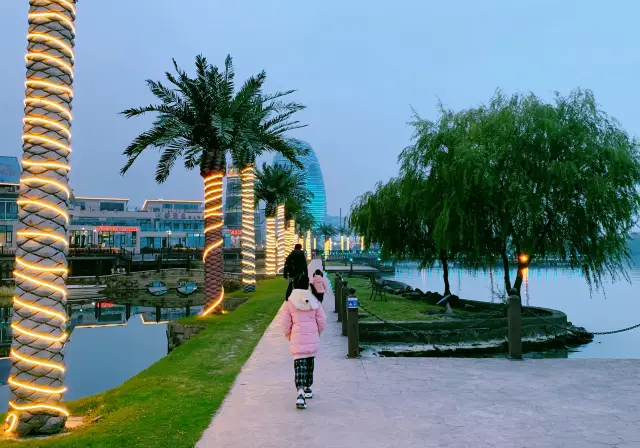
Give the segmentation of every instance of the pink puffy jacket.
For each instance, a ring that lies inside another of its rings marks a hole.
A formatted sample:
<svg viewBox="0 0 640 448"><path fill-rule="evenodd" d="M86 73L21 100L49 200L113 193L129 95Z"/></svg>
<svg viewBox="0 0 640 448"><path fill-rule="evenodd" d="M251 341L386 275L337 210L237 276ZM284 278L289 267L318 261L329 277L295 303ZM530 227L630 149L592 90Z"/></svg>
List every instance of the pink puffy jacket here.
<svg viewBox="0 0 640 448"><path fill-rule="evenodd" d="M326 326L326 315L321 305L309 290L294 289L289 298L282 306L279 312L279 316L284 336L290 341L290 350L294 359L312 357L316 356L319 347L320 339L320 335L324 330Z"/></svg>
<svg viewBox="0 0 640 448"><path fill-rule="evenodd" d="M314 287L318 293L325 293L327 289L329 289L328 283L326 277L318 275L314 275L312 281L312 283Z"/></svg>

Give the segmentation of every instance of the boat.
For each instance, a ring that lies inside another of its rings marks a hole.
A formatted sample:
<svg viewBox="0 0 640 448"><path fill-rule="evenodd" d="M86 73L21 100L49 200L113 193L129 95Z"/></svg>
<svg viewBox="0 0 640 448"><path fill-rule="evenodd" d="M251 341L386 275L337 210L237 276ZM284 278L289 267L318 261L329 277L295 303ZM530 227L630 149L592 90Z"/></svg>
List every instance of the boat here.
<svg viewBox="0 0 640 448"><path fill-rule="evenodd" d="M167 287L166 283L159 281L153 281L147 285L147 289L149 293L155 296L161 296L165 295L168 291L168 287Z"/></svg>
<svg viewBox="0 0 640 448"><path fill-rule="evenodd" d="M189 295L193 293L197 290L197 284L194 282L182 282L177 285L176 290L181 294L185 295Z"/></svg>

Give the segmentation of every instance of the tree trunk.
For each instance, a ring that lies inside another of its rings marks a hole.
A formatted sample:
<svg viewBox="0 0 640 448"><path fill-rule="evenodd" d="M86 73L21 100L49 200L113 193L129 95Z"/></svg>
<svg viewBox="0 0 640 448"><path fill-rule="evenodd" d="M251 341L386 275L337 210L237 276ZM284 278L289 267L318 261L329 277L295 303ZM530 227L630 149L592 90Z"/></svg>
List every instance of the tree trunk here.
<svg viewBox="0 0 640 448"><path fill-rule="evenodd" d="M266 216L266 237L265 270L265 274L266 278L274 278L276 273L276 246L275 223L275 217L271 216L272 217Z"/></svg>
<svg viewBox="0 0 640 448"><path fill-rule="evenodd" d="M306 253L308 262L312 261L312 253L311 234L311 230L307 230L306 237Z"/></svg>
<svg viewBox="0 0 640 448"><path fill-rule="evenodd" d="M255 247L255 213L254 190L255 174L253 165L249 165L241 172L242 193L242 275L244 286L244 292L255 292L256 288Z"/></svg>
<svg viewBox="0 0 640 448"><path fill-rule="evenodd" d="M61 406L65 367L63 348L65 343L68 318L66 310L67 244L67 230L69 223L67 207L70 194L68 184L71 114L75 28L75 0L64 2L46 2L30 0L29 29L27 55L27 70L21 187L18 201L20 229L17 233L14 310L12 322L13 338L11 349L12 365L9 378L9 412L5 421L5 430L24 436L30 433L57 433L64 427L68 412Z"/></svg>
<svg viewBox="0 0 640 448"><path fill-rule="evenodd" d="M286 256L285 251L285 209L284 205L278 205L277 210L277 254L276 273L282 273Z"/></svg>
<svg viewBox="0 0 640 448"><path fill-rule="evenodd" d="M526 262L522 260L522 254L518 252L516 255L518 260L517 265L517 272L516 279L514 283L514 289L516 289L518 296L521 296L521 287L523 282L524 276L530 262L530 260L527 256Z"/></svg>
<svg viewBox="0 0 640 448"><path fill-rule="evenodd" d="M503 262L504 278L505 291L507 295L510 294L511 286L509 267L509 260L506 251L507 250L503 248L501 252L501 257Z"/></svg>
<svg viewBox="0 0 640 448"><path fill-rule="evenodd" d="M205 194L204 192L205 204L204 222L205 228L205 248L203 253L204 271L204 304L203 315L207 315L221 310L221 306L224 296L223 282L224 278L223 247L223 235L222 231L223 223L222 201L223 193L223 181L225 170L219 171L203 172Z"/></svg>
<svg viewBox="0 0 640 448"><path fill-rule="evenodd" d="M440 259L443 269L443 277L445 288L444 294L445 296L451 294L450 289L449 276L448 265L448 261L446 255L444 251L440 251Z"/></svg>

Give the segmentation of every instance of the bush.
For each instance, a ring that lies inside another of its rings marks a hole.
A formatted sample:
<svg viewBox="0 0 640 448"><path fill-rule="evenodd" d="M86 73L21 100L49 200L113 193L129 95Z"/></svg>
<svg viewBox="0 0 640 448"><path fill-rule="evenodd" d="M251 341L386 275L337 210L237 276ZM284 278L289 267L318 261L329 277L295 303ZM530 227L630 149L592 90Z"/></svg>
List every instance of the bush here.
<svg viewBox="0 0 640 448"><path fill-rule="evenodd" d="M234 292L240 290L243 286L242 282L240 280L234 279L225 279L223 282L225 293L229 293Z"/></svg>

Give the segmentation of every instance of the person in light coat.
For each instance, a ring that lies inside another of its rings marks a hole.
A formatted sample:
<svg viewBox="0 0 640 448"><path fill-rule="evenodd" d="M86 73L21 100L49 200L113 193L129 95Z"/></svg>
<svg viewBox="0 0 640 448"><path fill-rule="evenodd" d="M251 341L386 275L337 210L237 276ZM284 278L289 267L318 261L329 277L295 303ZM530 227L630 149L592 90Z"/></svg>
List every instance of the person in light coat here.
<svg viewBox="0 0 640 448"><path fill-rule="evenodd" d="M289 340L289 347L294 360L295 383L297 392L296 405L297 409L307 409L306 400L314 397L312 392L314 365L314 360L319 348L320 337L326 326L327 318L321 304L309 290L309 277L305 275L294 280L294 287L288 300L284 302L279 312L279 316L284 336Z"/></svg>

